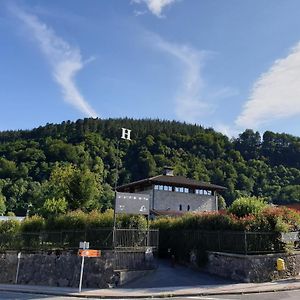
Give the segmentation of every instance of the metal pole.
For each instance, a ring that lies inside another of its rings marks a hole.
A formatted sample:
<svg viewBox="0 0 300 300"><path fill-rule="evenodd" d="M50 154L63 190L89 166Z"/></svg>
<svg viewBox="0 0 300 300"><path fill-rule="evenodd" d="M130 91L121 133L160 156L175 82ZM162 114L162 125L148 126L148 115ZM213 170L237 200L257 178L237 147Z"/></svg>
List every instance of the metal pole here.
<svg viewBox="0 0 300 300"><path fill-rule="evenodd" d="M248 232L244 231L244 239L245 251L245 255L247 255L247 247L248 249L247 242L247 233Z"/></svg>
<svg viewBox="0 0 300 300"><path fill-rule="evenodd" d="M79 293L81 293L82 289L82 281L83 277L84 265L85 255L82 256L81 269L80 274L79 289ZM86 248L86 241L84 241L83 250L87 249Z"/></svg>
<svg viewBox="0 0 300 300"><path fill-rule="evenodd" d="M20 263L21 253L20 251L17 256L17 261L18 259L17 265L16 276L15 280L15 284L17 284L18 280L19 272Z"/></svg>
<svg viewBox="0 0 300 300"><path fill-rule="evenodd" d="M150 235L149 224L149 220L150 216L148 213L147 218L147 246L150 246Z"/></svg>
<svg viewBox="0 0 300 300"><path fill-rule="evenodd" d="M119 145L120 143L118 139L117 144L117 153L116 170L116 175L114 191L115 190L114 208L114 213L113 230L113 249L115 248L116 240L116 206L117 190L117 186L119 174Z"/></svg>

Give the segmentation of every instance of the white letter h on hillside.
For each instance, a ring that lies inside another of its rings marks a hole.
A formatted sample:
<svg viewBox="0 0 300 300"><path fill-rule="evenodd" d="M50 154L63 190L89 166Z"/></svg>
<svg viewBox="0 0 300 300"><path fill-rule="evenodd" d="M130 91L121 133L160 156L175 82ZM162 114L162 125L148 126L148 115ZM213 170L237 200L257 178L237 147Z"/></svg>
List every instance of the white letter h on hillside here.
<svg viewBox="0 0 300 300"><path fill-rule="evenodd" d="M131 130L124 128L122 128L122 134L121 138L124 139L131 140L130 136L131 132Z"/></svg>

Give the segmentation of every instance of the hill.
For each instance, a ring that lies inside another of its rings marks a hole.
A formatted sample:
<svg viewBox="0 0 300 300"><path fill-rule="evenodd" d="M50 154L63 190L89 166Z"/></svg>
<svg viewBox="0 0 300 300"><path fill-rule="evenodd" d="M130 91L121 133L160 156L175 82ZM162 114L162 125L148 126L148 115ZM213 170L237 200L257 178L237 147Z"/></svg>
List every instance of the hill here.
<svg viewBox="0 0 300 300"><path fill-rule="evenodd" d="M22 215L29 209L31 213L56 213L81 207L87 210L98 208L103 210L112 206L113 188L116 178L116 165L120 168L118 185L161 173L164 165L172 165L175 169L175 173L189 177L226 186L229 190L223 195L228 204L241 195L262 196L275 203L283 203L300 202L300 138L291 135L275 133L268 131L261 137L259 133L249 129L240 134L238 138L232 140L210 128L173 121L120 119L83 119L75 122L67 121L60 124L49 124L30 130L8 131L0 132L0 212L14 212ZM120 140L122 126L132 130L132 142Z"/></svg>

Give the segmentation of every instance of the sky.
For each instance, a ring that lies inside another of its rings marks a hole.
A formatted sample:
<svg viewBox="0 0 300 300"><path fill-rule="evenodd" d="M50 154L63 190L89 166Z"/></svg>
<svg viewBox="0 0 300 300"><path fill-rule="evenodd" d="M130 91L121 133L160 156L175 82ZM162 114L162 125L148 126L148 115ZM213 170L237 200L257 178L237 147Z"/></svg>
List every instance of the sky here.
<svg viewBox="0 0 300 300"><path fill-rule="evenodd" d="M50 123L54 123L88 117L109 118L126 117L177 120L213 128L231 137L236 136L248 128L263 132L268 130L300 136L300 33L300 0L110 0L51 0L1 0L0 8L0 130L29 129Z"/></svg>

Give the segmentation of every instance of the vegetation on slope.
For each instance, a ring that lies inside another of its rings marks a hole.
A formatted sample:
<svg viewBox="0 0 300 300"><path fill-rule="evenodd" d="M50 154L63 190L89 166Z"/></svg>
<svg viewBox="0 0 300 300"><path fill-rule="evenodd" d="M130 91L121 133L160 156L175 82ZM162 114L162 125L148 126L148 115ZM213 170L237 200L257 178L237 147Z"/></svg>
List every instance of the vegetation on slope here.
<svg viewBox="0 0 300 300"><path fill-rule="evenodd" d="M103 211L112 206L114 185L116 180L116 165L120 169L118 185L161 173L164 165L173 165L177 174L225 186L229 189L222 195L228 204L240 196L255 196L264 197L267 202L281 203L300 202L300 138L285 134L265 132L261 138L258 132L247 130L232 140L210 128L206 129L200 126L171 121L120 119L86 119L73 122L68 121L60 124L48 124L32 130L25 130L0 132L0 213L12 212L24 215L28 210L31 215L37 213L44 216L55 215L80 208L84 211L99 209ZM132 142L120 140L121 127L132 129Z"/></svg>

